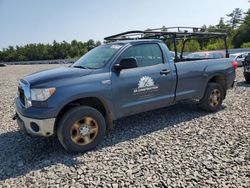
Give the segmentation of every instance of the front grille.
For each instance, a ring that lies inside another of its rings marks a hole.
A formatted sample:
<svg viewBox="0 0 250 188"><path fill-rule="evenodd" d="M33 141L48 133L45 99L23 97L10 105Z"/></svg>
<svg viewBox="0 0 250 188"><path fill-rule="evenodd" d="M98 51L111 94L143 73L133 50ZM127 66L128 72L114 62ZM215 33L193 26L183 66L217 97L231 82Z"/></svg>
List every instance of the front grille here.
<svg viewBox="0 0 250 188"><path fill-rule="evenodd" d="M20 87L18 87L19 97L21 102L25 105L25 99L24 90Z"/></svg>
<svg viewBox="0 0 250 188"><path fill-rule="evenodd" d="M29 99L30 97L30 86L28 82L24 80L20 80L18 83L18 93L20 102L25 106L27 105L25 105L26 103L26 99Z"/></svg>

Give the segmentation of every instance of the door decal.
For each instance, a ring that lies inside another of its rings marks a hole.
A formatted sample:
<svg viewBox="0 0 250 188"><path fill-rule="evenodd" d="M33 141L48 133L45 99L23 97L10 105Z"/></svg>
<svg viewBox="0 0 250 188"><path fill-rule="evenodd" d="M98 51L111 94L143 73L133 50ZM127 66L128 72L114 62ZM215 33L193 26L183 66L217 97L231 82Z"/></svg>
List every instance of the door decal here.
<svg viewBox="0 0 250 188"><path fill-rule="evenodd" d="M146 93L156 91L158 90L159 86L155 84L154 80L150 77L148 76L144 76L142 77L141 77L138 83L138 88L135 88L133 91L133 93L142 93L140 92Z"/></svg>

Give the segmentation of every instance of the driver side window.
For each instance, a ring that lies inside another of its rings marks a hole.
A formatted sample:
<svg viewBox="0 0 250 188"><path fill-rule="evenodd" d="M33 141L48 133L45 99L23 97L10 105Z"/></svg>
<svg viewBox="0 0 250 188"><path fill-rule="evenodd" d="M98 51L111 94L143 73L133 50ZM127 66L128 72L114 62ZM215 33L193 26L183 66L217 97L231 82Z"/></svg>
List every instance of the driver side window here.
<svg viewBox="0 0 250 188"><path fill-rule="evenodd" d="M122 60L124 58L135 58L137 61L137 66L140 67L150 66L159 64L163 63L162 53L160 47L156 44L139 44L141 45L136 45L131 47L126 50L125 51L121 56Z"/></svg>

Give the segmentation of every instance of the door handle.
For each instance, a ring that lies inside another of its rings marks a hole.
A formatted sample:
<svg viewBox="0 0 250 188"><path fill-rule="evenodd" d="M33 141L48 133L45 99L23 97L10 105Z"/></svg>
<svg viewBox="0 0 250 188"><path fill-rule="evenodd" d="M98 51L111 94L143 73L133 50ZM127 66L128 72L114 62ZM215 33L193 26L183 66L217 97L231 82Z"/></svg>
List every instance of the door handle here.
<svg viewBox="0 0 250 188"><path fill-rule="evenodd" d="M161 76L162 75L166 75L170 73L171 71L167 69L164 69L160 71Z"/></svg>

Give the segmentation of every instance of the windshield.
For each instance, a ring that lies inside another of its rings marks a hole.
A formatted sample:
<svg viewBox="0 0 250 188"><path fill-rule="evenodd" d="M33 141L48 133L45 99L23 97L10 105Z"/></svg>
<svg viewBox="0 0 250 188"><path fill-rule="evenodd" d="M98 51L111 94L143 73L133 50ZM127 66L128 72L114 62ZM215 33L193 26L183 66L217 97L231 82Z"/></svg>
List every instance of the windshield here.
<svg viewBox="0 0 250 188"><path fill-rule="evenodd" d="M71 66L75 67L80 68L97 69L103 67L106 63L122 46L122 45L118 44L120 45L114 44L116 45L111 45L105 44L107 45L102 45L98 47L95 48L87 53L83 56Z"/></svg>

